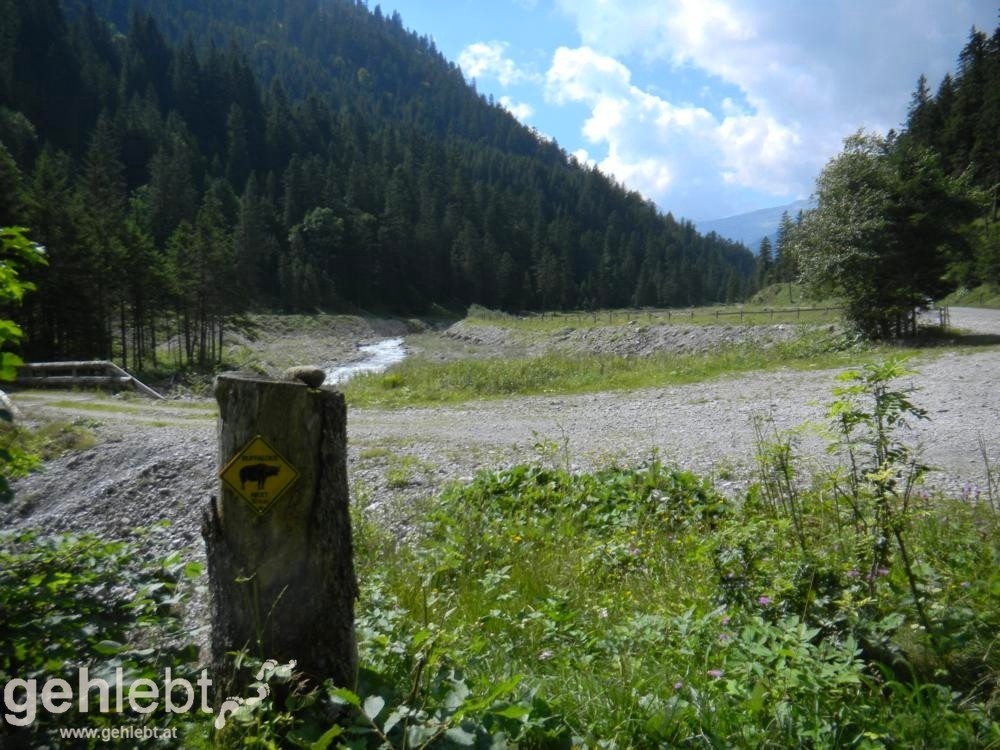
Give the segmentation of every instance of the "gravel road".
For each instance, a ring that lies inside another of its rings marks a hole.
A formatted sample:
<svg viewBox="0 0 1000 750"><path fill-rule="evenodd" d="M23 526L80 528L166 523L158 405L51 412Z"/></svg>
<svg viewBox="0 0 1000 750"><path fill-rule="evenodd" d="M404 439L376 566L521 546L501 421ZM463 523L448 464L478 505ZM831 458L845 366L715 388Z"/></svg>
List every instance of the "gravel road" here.
<svg viewBox="0 0 1000 750"><path fill-rule="evenodd" d="M349 413L350 470L353 491L393 523L406 524L414 500L429 496L449 480L469 478L478 470L535 458L539 442L551 444L547 459L584 469L612 461L636 463L656 452L665 460L716 478L722 489L737 494L752 462L754 415L770 416L780 429L821 421L836 371L782 371L726 377L701 384L570 396L525 397L394 411L355 409ZM0 527L40 526L49 530L92 530L113 537L128 535L131 528L166 518L172 525L160 537L163 548L190 550L193 558L204 555L198 532L201 509L216 485L215 424L211 401L152 403L125 398L112 410L95 411L88 395L31 392L12 396L28 420L52 417L89 420L101 442L91 450L54 460L41 471L17 482L15 503L0 507ZM953 308L952 325L976 333L982 346L932 354L913 364L920 371L910 379L916 403L927 410L930 420L914 425L913 438L934 470L929 480L938 487L955 489L967 483L982 484L984 472L977 437L985 437L992 460L1000 461L1000 311ZM804 460L823 460L822 441L806 433L801 440Z"/></svg>

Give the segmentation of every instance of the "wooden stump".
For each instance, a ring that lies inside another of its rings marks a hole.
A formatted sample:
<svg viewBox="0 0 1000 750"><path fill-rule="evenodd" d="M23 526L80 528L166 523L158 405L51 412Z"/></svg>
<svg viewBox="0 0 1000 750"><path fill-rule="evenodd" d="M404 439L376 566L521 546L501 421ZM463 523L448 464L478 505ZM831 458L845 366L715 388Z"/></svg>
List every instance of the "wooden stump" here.
<svg viewBox="0 0 1000 750"><path fill-rule="evenodd" d="M228 374L218 376L214 392L220 408L219 429L220 491L205 516L202 532L206 542L211 599L213 671L218 682L234 677L230 690L244 685L250 676L234 675L231 653L244 650L260 660L293 661L313 681L331 678L338 686L354 688L358 666L354 624L354 604L358 591L353 562L346 463L346 408L343 395L332 388L309 388L303 383L261 379Z"/></svg>

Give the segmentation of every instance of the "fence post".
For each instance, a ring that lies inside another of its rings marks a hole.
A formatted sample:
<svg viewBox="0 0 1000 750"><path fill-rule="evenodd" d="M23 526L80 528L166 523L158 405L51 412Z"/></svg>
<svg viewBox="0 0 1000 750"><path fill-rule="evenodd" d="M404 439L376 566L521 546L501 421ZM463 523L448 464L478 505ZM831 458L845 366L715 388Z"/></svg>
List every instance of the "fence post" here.
<svg viewBox="0 0 1000 750"><path fill-rule="evenodd" d="M217 683L239 691L253 676L234 673L231 652L246 649L251 656L285 662L293 660L310 681L331 678L339 686L353 688L357 678L358 658L354 627L354 602L358 594L353 562L346 463L346 407L343 395L332 388L308 387L306 383L224 374L215 379L215 396L219 405L219 490L203 520L202 532L206 543L212 618L212 661ZM317 387L323 371L315 371L316 379L297 375Z"/></svg>

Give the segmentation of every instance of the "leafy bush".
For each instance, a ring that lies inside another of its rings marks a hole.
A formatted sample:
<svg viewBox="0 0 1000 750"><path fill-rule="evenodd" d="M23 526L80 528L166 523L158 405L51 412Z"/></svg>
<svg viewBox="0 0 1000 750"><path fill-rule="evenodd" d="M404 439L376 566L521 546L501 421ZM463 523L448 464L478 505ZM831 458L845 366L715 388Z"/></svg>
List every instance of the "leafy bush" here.
<svg viewBox="0 0 1000 750"><path fill-rule="evenodd" d="M183 562L177 553L157 562L143 562L140 543L119 541L109 542L90 535L45 536L35 531L0 532L0 671L0 683L6 686L11 680L35 680L40 687L48 678L62 678L75 685L78 670L86 667L91 676L117 685L116 669L122 669L122 685L140 678L159 680L166 666L178 677L191 673L198 651L189 645L178 614L182 581L200 575L201 565ZM76 701L67 712L56 714L37 707L33 723L23 728L0 722L0 745L5 736L29 746L67 746L59 739L59 727L110 726L142 723L150 719L132 712L124 714L79 713Z"/></svg>
<svg viewBox="0 0 1000 750"><path fill-rule="evenodd" d="M0 227L0 303L6 307L19 304L26 293L35 289L34 285L21 279L20 275L26 266L45 263L44 249L26 238L27 230L21 227ZM35 460L33 456L8 440L0 449L0 502L9 501L13 495L7 480L14 474L22 473L32 466ZM24 332L12 320L0 319L0 381L9 381L15 378L18 365L23 364L23 359L8 349L19 344ZM0 422L12 423L13 416L6 406L0 404Z"/></svg>

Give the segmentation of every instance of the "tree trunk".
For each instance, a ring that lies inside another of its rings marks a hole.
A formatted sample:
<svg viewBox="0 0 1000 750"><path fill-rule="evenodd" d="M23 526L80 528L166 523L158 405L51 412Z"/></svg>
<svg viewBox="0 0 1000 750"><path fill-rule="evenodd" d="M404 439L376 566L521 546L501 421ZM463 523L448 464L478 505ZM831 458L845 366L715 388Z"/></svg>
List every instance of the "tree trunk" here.
<svg viewBox="0 0 1000 750"><path fill-rule="evenodd" d="M121 347L121 367L128 369L127 352L128 347L127 342L127 335L126 312L124 302L120 304L119 310Z"/></svg>
<svg viewBox="0 0 1000 750"><path fill-rule="evenodd" d="M220 679L234 674L230 653L245 649L253 656L285 662L292 660L313 682L331 678L339 686L353 688L357 677L357 650L354 631L354 602L358 593L353 563L346 462L346 408L343 395L332 388L315 389L298 382L263 380L228 374L218 376L214 390L220 408L219 429L220 473L219 494L205 515L202 532L206 542L212 607L212 645L214 672ZM247 496L268 495L268 488L279 495L266 497L267 507L254 506ZM253 675L234 675L236 686L244 686ZM287 484L287 471L298 472L298 478Z"/></svg>

